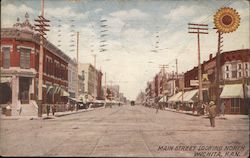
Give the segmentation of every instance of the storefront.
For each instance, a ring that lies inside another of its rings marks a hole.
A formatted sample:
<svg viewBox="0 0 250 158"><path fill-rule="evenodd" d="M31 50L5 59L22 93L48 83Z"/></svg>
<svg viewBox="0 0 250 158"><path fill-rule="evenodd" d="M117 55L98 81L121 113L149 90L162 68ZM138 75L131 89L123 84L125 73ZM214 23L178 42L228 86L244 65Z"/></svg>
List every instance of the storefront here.
<svg viewBox="0 0 250 158"><path fill-rule="evenodd" d="M248 114L248 110L249 96L249 86L246 86L245 90L243 92L243 84L227 84L229 85L224 85L221 95L220 94L221 101L225 103L225 113L228 114Z"/></svg>
<svg viewBox="0 0 250 158"><path fill-rule="evenodd" d="M12 93L11 86L12 78L10 77L1 77L0 82L0 104L4 104L11 103L12 101Z"/></svg>

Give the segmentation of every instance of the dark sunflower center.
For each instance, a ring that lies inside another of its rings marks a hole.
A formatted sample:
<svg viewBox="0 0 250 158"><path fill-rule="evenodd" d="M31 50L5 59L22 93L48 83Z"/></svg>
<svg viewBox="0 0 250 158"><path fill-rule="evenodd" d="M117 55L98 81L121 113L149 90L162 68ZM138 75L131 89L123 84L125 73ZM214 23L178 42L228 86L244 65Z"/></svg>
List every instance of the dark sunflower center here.
<svg viewBox="0 0 250 158"><path fill-rule="evenodd" d="M226 16L223 16L222 21L223 24L226 25L230 25L232 22L232 17L228 15L224 15Z"/></svg>

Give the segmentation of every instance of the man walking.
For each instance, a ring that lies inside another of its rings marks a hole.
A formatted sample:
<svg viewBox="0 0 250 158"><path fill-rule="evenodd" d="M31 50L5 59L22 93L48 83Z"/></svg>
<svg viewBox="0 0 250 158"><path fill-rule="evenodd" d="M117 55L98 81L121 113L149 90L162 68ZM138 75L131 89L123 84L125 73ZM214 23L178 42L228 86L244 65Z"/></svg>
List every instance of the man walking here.
<svg viewBox="0 0 250 158"><path fill-rule="evenodd" d="M209 106L210 106L209 109L209 113L210 123L212 127L215 127L215 122L216 110L216 106L214 102L215 101L210 101Z"/></svg>

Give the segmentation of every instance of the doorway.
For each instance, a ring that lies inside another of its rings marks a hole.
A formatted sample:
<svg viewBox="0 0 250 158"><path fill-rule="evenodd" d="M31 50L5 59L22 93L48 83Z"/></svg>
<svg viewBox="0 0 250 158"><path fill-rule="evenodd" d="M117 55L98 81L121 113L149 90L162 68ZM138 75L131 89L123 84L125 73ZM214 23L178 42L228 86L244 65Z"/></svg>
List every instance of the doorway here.
<svg viewBox="0 0 250 158"><path fill-rule="evenodd" d="M19 80L19 95L21 103L22 104L29 104L29 91L31 80L31 78L27 77L20 77Z"/></svg>

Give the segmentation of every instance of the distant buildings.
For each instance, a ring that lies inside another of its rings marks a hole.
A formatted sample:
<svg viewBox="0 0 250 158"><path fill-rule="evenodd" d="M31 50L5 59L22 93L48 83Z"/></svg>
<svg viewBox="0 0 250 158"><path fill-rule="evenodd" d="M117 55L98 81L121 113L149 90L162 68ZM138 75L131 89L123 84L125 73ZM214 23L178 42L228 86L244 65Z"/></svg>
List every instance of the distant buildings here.
<svg viewBox="0 0 250 158"><path fill-rule="evenodd" d="M93 100L98 98L99 99L103 98L102 94L101 90L102 91L102 73L101 71L96 69L92 64L79 64L79 72L82 71L84 72L85 79L84 80L84 95L87 95L88 97L88 99Z"/></svg>

